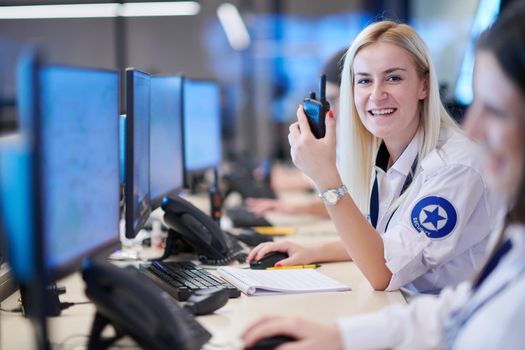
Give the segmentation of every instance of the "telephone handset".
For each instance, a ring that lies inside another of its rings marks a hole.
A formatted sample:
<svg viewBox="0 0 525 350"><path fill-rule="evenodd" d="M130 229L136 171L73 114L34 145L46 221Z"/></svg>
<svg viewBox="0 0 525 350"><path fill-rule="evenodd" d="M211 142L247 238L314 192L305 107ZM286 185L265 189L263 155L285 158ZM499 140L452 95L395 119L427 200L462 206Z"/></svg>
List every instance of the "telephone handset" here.
<svg viewBox="0 0 525 350"><path fill-rule="evenodd" d="M161 259L170 254L172 247L177 245L172 241L181 240L189 246L197 254L200 261L206 264L219 265L227 264L233 260L244 261L246 255L238 241L233 235L225 233L215 221L209 216L181 197L176 196L174 197L165 197L161 206L164 211L164 222L170 229L165 255Z"/></svg>
<svg viewBox="0 0 525 350"><path fill-rule="evenodd" d="M211 338L211 334L204 328L168 294L136 269L132 267L120 268L101 260L91 260L83 273L83 277L86 283L86 296L95 303L97 311L94 321L89 342L88 349L103 349L109 346L124 335L130 335L142 348L163 350L172 349L178 349L182 350L199 349ZM105 327L111 324L115 328L116 336L109 338L102 338L101 334Z"/></svg>

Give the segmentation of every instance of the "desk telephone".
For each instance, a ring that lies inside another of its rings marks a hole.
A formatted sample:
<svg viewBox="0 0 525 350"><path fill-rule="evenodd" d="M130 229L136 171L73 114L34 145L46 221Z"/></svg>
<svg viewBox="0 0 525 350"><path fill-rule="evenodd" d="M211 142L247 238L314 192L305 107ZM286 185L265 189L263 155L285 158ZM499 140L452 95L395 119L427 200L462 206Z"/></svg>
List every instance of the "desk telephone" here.
<svg viewBox="0 0 525 350"><path fill-rule="evenodd" d="M234 260L243 262L246 257L245 253L237 238L229 233L222 231L218 223L209 216L182 198L178 197L165 197L161 206L164 211L164 221L169 228L168 238L166 242L166 247L164 255L159 259L161 260L172 254L188 251L193 251L197 254L200 261L205 264L216 265L222 265L227 264Z"/></svg>
<svg viewBox="0 0 525 350"><path fill-rule="evenodd" d="M86 284L86 296L94 302L97 310L94 320L89 342L88 349L104 349L110 346L124 335L130 335L142 348L164 350L172 349L187 350L199 349L211 338L211 334L204 328L168 294L133 267L119 268L102 260L92 260L82 274ZM107 325L114 325L116 336L109 338L104 338L100 335Z"/></svg>

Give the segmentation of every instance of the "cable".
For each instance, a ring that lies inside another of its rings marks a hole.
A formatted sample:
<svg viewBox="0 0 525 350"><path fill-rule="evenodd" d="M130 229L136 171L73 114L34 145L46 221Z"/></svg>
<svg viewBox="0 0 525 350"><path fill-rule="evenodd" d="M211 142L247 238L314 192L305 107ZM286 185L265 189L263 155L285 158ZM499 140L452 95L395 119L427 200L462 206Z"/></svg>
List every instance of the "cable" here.
<svg viewBox="0 0 525 350"><path fill-rule="evenodd" d="M22 313L22 307L21 306L11 309L5 309L0 307L0 311L12 313Z"/></svg>
<svg viewBox="0 0 525 350"><path fill-rule="evenodd" d="M93 303L90 301L85 301L81 302L61 302L60 305L61 310L64 310L69 308L75 305L89 304Z"/></svg>

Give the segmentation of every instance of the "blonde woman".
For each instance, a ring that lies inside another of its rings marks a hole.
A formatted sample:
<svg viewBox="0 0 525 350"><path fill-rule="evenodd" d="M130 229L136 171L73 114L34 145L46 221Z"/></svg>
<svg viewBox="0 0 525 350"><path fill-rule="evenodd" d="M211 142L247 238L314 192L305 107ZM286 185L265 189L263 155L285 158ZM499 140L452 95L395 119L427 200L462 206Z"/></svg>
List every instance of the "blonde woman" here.
<svg viewBox="0 0 525 350"><path fill-rule="evenodd" d="M327 135L319 141L313 137L301 106L297 112L298 121L290 126L289 139L293 161L315 184L338 231L340 240L315 246L305 247L285 241L261 244L250 253L248 260L258 260L271 251L286 251L290 256L277 264L288 265L334 261L353 260L376 290L393 290L403 287L420 292L437 292L445 286L455 285L467 278L479 267L485 256L489 233L494 230L504 209L501 200L488 190L481 172L476 145L463 134L444 108L440 100L437 78L425 43L410 26L387 21L383 21L368 26L357 37L346 54L342 75L339 118L336 123L331 112L326 115Z"/></svg>
<svg viewBox="0 0 525 350"><path fill-rule="evenodd" d="M471 280L463 283L454 290L447 288L438 296L422 296L407 306L395 305L376 313L338 320L336 325L323 325L300 319L269 317L260 320L248 327L243 336L247 348L260 339L278 334L292 337L297 341L282 346L278 349L437 349L525 349L525 336L522 331L525 320L525 155L525 23L525 4L517 2L506 10L489 31L483 34L478 44L474 77L474 100L467 118L466 127L470 135L480 140L483 146L484 170L491 188L504 194L512 204L503 235L495 234L500 239L483 269Z"/></svg>

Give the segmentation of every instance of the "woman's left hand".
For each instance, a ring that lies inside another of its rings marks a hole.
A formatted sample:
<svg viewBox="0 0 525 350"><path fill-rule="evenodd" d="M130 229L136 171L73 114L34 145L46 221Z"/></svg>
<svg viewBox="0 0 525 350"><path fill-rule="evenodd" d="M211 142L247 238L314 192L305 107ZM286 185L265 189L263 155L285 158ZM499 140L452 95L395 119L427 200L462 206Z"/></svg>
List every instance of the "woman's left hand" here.
<svg viewBox="0 0 525 350"><path fill-rule="evenodd" d="M267 316L262 318L247 328L241 336L244 341L244 346L247 348L253 346L259 339L275 336L288 336L297 340L282 345L276 348L278 350L295 349L312 350L324 349L329 350L333 349L336 350L342 349L342 340L338 328L334 325L327 326L299 318L292 318L273 316Z"/></svg>
<svg viewBox="0 0 525 350"><path fill-rule="evenodd" d="M325 121L326 129L325 137L321 139L316 139L312 133L302 106L298 106L297 115L298 121L290 125L288 138L291 148L291 156L294 164L317 185L319 190L323 190L340 185L340 180L336 165L336 127L333 112L329 111L326 115Z"/></svg>

